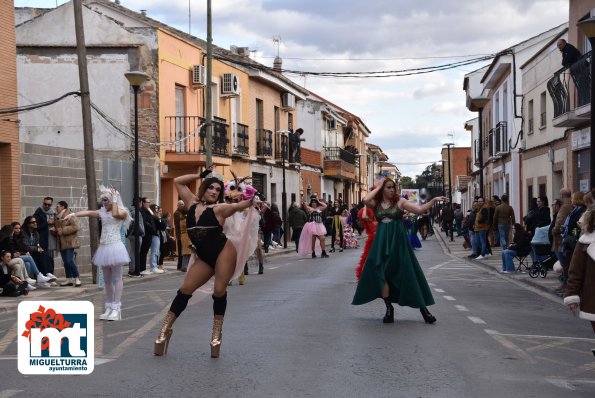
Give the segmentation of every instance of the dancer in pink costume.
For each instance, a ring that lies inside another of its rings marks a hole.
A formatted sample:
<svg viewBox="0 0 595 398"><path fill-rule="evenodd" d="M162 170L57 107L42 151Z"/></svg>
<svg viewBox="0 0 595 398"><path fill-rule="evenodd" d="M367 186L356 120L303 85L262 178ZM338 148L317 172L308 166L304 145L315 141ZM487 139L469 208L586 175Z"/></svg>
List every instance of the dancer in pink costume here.
<svg viewBox="0 0 595 398"><path fill-rule="evenodd" d="M305 204L305 209L308 214L309 220L303 227L300 237L298 254L301 256L306 256L311 253L312 258L316 258L318 254L323 258L329 258L325 250L325 238L327 231L323 223L322 213L327 207L326 202L319 200L315 196L311 197L309 206Z"/></svg>

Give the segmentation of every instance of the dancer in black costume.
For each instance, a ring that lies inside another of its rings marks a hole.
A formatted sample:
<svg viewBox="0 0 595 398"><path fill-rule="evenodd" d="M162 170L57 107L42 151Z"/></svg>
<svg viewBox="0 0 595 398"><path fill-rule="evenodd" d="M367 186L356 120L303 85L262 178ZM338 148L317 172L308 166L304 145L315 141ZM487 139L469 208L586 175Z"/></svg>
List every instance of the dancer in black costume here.
<svg viewBox="0 0 595 398"><path fill-rule="evenodd" d="M188 269L183 282L176 295L166 316L154 345L154 355L165 355L172 333L172 325L184 310L194 291L202 286L214 275L213 309L214 315L213 330L211 342L211 358L219 358L222 335L222 326L227 303L227 295L226 288L234 273L236 267L237 257L236 248L223 232L223 225L226 219L235 213L246 209L253 205L254 198L231 204L223 204L224 188L223 177L214 173L207 175L205 171L200 175L193 174L177 177L174 181L177 190L183 202L190 206L187 217L187 231L192 243L195 260ZM199 187L198 195L194 195L186 185L199 178L205 178Z"/></svg>

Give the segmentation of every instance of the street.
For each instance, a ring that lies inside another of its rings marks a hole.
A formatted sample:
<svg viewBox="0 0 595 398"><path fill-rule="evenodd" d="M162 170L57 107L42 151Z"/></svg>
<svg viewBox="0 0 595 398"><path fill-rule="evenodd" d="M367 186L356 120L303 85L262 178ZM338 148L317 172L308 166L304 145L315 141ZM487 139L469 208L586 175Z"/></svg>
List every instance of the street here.
<svg viewBox="0 0 595 398"><path fill-rule="evenodd" d="M392 397L595 397L595 359L591 353L595 340L589 323L572 317L559 297L536 289L444 251L436 236L431 236L416 253L432 287L436 304L429 309L439 319L435 325L426 325L417 309L396 307L395 324L383 324L384 304L380 300L361 306L350 305L355 286L354 271L361 249L332 254L329 259L298 258L294 252L268 258L264 275L257 275L254 266L243 287L235 282L228 290L228 303L220 359L211 359L209 346L212 322L210 283L195 293L186 310L176 322L167 355L159 358L153 355L153 341L183 275L174 271L145 283L128 284L124 289L123 320L118 322L96 321L95 337L96 363L94 372L88 376L23 376L17 371L16 312L8 312L0 317L0 397L42 396L57 397L171 397L360 397L369 396ZM103 311L102 293L98 291L78 298L93 301L97 315Z"/></svg>

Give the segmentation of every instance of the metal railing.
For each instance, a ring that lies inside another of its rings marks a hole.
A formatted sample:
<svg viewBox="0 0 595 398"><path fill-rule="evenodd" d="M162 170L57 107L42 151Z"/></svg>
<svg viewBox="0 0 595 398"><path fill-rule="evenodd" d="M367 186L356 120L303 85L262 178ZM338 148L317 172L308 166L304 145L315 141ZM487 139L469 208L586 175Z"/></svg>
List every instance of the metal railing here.
<svg viewBox="0 0 595 398"><path fill-rule="evenodd" d="M495 153L497 154L499 153L508 152L508 141L507 126L507 122L503 121L498 123L497 122L495 134L494 140L495 138Z"/></svg>
<svg viewBox="0 0 595 398"><path fill-rule="evenodd" d="M179 153L205 153L206 137L205 119L198 116L165 116L166 136L168 140L176 143L167 147L165 151ZM213 144L212 153L221 156L228 156L228 126L225 122L225 119L217 118L213 122Z"/></svg>
<svg viewBox="0 0 595 398"><path fill-rule="evenodd" d="M248 133L249 127L246 125L239 123L233 123L233 132L235 139L235 143L233 149L233 153L245 155L249 155L249 137Z"/></svg>
<svg viewBox="0 0 595 398"><path fill-rule="evenodd" d="M591 75L590 73L591 51L581 57L576 63L567 68L563 68L554 73L553 77L548 81L547 85L548 91L552 99L554 106L554 113L553 117L556 118L576 108L590 103L590 89ZM572 78L574 85L569 84Z"/></svg>
<svg viewBox="0 0 595 398"><path fill-rule="evenodd" d="M324 160L341 160L353 165L355 165L356 161L356 156L352 153L338 147L324 147Z"/></svg>
<svg viewBox="0 0 595 398"><path fill-rule="evenodd" d="M264 157L272 157L273 151L273 137L272 139L273 134L271 130L261 129L256 129L257 142L256 145L257 152L257 156Z"/></svg>

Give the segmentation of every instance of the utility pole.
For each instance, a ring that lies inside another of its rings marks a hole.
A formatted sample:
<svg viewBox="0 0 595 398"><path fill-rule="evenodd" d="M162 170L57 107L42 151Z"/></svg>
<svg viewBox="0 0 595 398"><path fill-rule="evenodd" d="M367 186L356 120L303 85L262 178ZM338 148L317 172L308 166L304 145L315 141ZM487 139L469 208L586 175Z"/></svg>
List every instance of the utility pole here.
<svg viewBox="0 0 595 398"><path fill-rule="evenodd" d="M97 210L97 204L96 181L94 161L94 151L92 127L91 106L88 78L85 40L84 35L82 7L81 0L74 0L73 3L77 49L78 65L81 97L83 129L84 149L87 192L88 206L89 210ZM89 231L91 251L92 257L97 249L99 240L98 235L98 220L94 217L89 217ZM93 283L96 283L96 266L92 264Z"/></svg>
<svg viewBox="0 0 595 398"><path fill-rule="evenodd" d="M212 119L213 118L212 111L212 94L211 89L212 85L211 81L212 77L212 23L211 4L211 0L207 0L207 68L206 101L206 143L205 147L206 161L206 167L209 167L212 163L213 128Z"/></svg>

